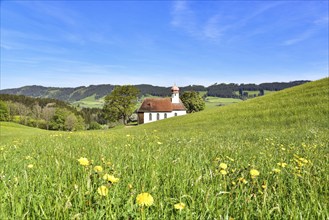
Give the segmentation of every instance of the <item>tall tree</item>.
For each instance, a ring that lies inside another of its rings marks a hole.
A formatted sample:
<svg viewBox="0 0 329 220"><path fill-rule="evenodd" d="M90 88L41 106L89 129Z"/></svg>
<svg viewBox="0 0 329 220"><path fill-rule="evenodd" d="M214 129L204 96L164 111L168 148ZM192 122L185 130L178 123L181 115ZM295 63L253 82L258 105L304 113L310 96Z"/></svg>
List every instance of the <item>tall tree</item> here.
<svg viewBox="0 0 329 220"><path fill-rule="evenodd" d="M133 112L135 109L138 97L138 95L140 92L137 88L131 85L125 85L123 86L116 86L110 94L105 97L105 103L103 109L107 117L110 121L115 121L122 120L124 124L127 124L127 121L129 117Z"/></svg>
<svg viewBox="0 0 329 220"><path fill-rule="evenodd" d="M0 100L0 121L8 121L9 119L9 109L7 105L4 101Z"/></svg>
<svg viewBox="0 0 329 220"><path fill-rule="evenodd" d="M199 94L198 92L194 91L187 91L183 93L180 98L186 108L188 113L198 112L199 111L204 110L205 106L205 102Z"/></svg>

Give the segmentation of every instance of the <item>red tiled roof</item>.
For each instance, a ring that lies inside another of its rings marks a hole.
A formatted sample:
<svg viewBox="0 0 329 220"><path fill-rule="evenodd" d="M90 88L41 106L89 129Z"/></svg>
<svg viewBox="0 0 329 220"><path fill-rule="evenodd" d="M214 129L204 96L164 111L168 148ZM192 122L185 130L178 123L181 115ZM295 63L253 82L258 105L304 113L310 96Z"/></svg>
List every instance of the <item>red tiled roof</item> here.
<svg viewBox="0 0 329 220"><path fill-rule="evenodd" d="M174 110L186 110L183 104L181 103L173 103L171 102L171 98L145 98L143 102L137 112L170 112Z"/></svg>

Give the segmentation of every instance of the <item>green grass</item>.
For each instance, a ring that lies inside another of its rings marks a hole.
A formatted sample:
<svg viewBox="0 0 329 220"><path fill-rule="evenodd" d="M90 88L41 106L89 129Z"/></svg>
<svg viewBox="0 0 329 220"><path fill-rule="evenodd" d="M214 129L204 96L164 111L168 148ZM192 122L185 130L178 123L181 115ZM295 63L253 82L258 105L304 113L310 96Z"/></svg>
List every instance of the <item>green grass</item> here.
<svg viewBox="0 0 329 220"><path fill-rule="evenodd" d="M240 102L242 101L241 99L229 98L224 98L208 96L206 99L205 103L206 105L206 109L208 109L220 106L224 106Z"/></svg>
<svg viewBox="0 0 329 220"><path fill-rule="evenodd" d="M104 99L105 97L98 99L95 98L95 95L93 95L88 97L87 97L78 101L73 102L72 105L74 106L78 106L86 108L103 108L104 103Z"/></svg>
<svg viewBox="0 0 329 220"><path fill-rule="evenodd" d="M0 165L0 219L227 219L231 217L235 219L328 219L329 215L328 199L329 195L329 138L329 108L329 77L322 80L306 84L232 105L210 109L184 116L177 117L139 126L105 131L65 132L47 132L37 133L24 131L25 127L17 128L24 130L11 135L17 139L2 139L4 133L12 133L10 123L1 123ZM149 207L139 207L136 203L136 196L142 192L148 192L154 197L154 204ZM104 173L109 173L120 179L118 183L111 184L102 179ZM93 161L91 166L81 166L77 160L81 157L85 157ZM102 184L108 188L108 196L100 196L97 191ZM186 203L186 208L180 211L174 209L174 205L180 202ZM95 165L100 165L105 170L100 174L92 171ZM250 174L251 169L259 170L259 176L252 178ZM223 167L225 162L227 175L223 175ZM20 132L27 134L21 137ZM282 163L288 164L282 168Z"/></svg>

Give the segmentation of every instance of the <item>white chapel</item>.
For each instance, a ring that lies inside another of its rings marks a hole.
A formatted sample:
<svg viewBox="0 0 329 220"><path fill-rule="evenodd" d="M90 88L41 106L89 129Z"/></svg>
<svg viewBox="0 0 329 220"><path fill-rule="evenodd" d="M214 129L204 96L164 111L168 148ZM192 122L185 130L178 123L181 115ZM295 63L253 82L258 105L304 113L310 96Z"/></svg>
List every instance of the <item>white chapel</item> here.
<svg viewBox="0 0 329 220"><path fill-rule="evenodd" d="M139 124L148 123L176 116L186 115L186 109L179 97L179 89L175 84L171 89L172 94L171 98L145 98L139 109L137 110L138 118L138 122Z"/></svg>

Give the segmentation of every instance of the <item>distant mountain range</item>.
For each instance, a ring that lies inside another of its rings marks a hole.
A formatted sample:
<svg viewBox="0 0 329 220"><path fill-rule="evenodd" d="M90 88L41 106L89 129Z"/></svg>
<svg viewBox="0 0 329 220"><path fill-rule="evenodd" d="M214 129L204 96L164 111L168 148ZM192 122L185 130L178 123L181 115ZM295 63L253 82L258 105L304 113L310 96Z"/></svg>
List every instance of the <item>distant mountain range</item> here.
<svg viewBox="0 0 329 220"><path fill-rule="evenodd" d="M6 94L21 95L33 97L46 98L51 98L71 102L77 101L94 95L96 99L102 98L111 92L115 86L110 84L103 84L99 85L82 86L74 88L46 87L33 85L34 86L26 86L18 88L0 90L0 94ZM236 92L241 90L246 91L258 91L265 90L276 91L302 84L310 81L303 80L303 81L264 83L258 85L254 84L236 84L232 83L228 84L220 83L222 84L214 84L208 87L200 85L193 85L182 87L180 87L181 92L193 90L206 92L208 96L229 97L234 97L238 96ZM170 87L164 87L145 84L135 85L141 92L141 95L164 96L168 96L171 94Z"/></svg>

